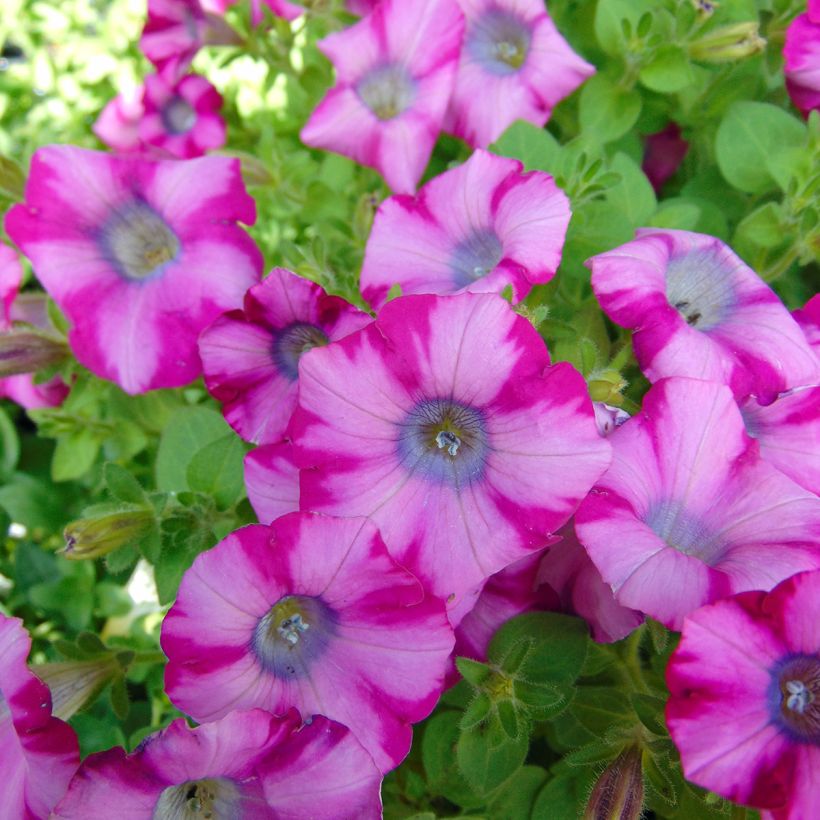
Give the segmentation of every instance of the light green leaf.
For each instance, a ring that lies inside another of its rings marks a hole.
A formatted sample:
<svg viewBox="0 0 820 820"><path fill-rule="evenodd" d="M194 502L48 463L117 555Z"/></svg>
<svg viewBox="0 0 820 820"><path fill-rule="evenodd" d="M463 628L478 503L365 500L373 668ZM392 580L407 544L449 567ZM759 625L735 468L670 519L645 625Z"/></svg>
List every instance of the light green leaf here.
<svg viewBox="0 0 820 820"><path fill-rule="evenodd" d="M523 163L526 171L535 170L540 170L555 174L557 165L557 159L561 149L559 144L549 132L528 122L517 121L512 124L490 148L496 154L517 159Z"/></svg>
<svg viewBox="0 0 820 820"><path fill-rule="evenodd" d="M584 84L579 98L579 117L582 133L600 143L616 140L632 128L639 117L642 105L642 99L639 91L625 89L615 84L605 74L597 74Z"/></svg>
<svg viewBox="0 0 820 820"><path fill-rule="evenodd" d="M674 93L691 84L694 80L694 76L688 55L684 49L679 46L667 45L659 48L649 63L642 68L639 74L639 79L644 86L654 91L662 93Z"/></svg>
<svg viewBox="0 0 820 820"><path fill-rule="evenodd" d="M200 448L192 458L187 470L187 482L190 489L211 495L219 508L227 509L244 495L244 480L243 463L245 451L241 441L235 433L229 434L211 442Z"/></svg>

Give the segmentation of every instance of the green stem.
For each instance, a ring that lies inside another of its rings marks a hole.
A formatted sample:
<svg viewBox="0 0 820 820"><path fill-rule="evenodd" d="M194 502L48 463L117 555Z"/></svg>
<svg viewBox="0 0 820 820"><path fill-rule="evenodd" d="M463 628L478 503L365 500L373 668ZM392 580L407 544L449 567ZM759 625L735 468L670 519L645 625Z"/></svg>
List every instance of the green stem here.
<svg viewBox="0 0 820 820"><path fill-rule="evenodd" d="M624 641L624 652L623 656L624 666L629 676L629 680L637 691L644 693L648 693L649 689L643 677L642 663L640 653L640 646L646 630L645 624L642 624Z"/></svg>

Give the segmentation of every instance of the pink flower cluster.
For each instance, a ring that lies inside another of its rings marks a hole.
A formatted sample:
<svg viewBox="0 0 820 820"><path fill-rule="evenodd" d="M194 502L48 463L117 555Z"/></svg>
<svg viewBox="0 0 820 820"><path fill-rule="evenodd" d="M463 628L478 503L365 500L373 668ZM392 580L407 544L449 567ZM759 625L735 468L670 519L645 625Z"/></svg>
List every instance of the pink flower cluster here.
<svg viewBox="0 0 820 820"><path fill-rule="evenodd" d="M595 69L575 54L557 31L541 0L382 0L360 22L321 41L319 46L336 68L336 85L330 90L302 130L302 140L312 146L335 151L378 170L394 192L412 195L424 171L441 130L462 138L473 147L488 147L516 118L543 125L558 102L575 90Z"/></svg>
<svg viewBox="0 0 820 820"><path fill-rule="evenodd" d="M797 16L788 27L783 51L786 86L795 106L807 115L811 110L820 110L820 0L807 0L806 12Z"/></svg>

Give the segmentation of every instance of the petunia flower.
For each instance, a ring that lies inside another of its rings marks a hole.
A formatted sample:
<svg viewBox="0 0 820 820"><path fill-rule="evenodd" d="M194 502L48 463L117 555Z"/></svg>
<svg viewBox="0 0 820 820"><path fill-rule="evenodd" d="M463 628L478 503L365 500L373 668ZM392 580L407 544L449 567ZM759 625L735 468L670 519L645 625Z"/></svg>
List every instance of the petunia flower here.
<svg viewBox="0 0 820 820"><path fill-rule="evenodd" d="M199 0L148 0L146 22L140 40L140 48L148 59L171 81L185 74L198 50L204 45L238 44L240 40L237 35L218 14L211 13L205 10Z"/></svg>
<svg viewBox="0 0 820 820"><path fill-rule="evenodd" d="M820 110L820 3L816 0L809 0L806 13L800 14L788 25L783 51L786 88L795 106L807 115L811 110Z"/></svg>
<svg viewBox="0 0 820 820"><path fill-rule="evenodd" d="M549 548L540 559L536 579L542 596L552 595L557 599L553 609L581 617L588 622L594 641L607 643L620 640L630 633L642 623L643 617L640 612L618 604L611 588L604 582L599 572L578 540L572 524L568 523L559 533L561 540Z"/></svg>
<svg viewBox="0 0 820 820"><path fill-rule="evenodd" d="M534 286L551 280L559 264L570 213L569 201L550 175L537 171L524 174L522 163L478 150L464 164L439 175L426 184L415 197L403 195L386 198L377 211L366 249L361 276L362 296L376 308L382 307L393 284L399 284L403 293L499 292L511 284L515 301L523 300Z"/></svg>
<svg viewBox="0 0 820 820"><path fill-rule="evenodd" d="M7 617L0 612L0 770L3 782L0 791L0 817L44 820L64 793L79 764L79 748L74 730L66 723L52 716L52 703L48 687L27 669L26 660L31 648L31 640L20 619Z"/></svg>
<svg viewBox="0 0 820 820"><path fill-rule="evenodd" d="M287 440L273 444L263 445L248 453L244 460L244 475L248 498L260 522L267 525L280 516L299 510L299 481L298 468L295 463L292 444Z"/></svg>
<svg viewBox="0 0 820 820"><path fill-rule="evenodd" d="M262 707L276 714L295 706L305 716L320 713L349 727L384 772L394 768L408 753L412 737L411 725L429 715L441 693L448 657L455 641L442 602L424 593L418 581L390 558L374 525L362 519L332 517L297 512L277 519L270 526L251 525L234 532L212 549L199 555L183 578L176 601L163 622L161 644L169 659L165 686L171 701L199 721L216 720L235 708Z"/></svg>
<svg viewBox="0 0 820 820"><path fill-rule="evenodd" d="M223 404L223 412L228 423L246 440L261 443L272 443L281 439L296 403L299 360L306 351L341 338L371 322L370 316L339 297L327 295L320 286L281 268L274 268L263 282L250 289L244 298L244 307L221 316L202 333L199 344L207 386L212 395Z"/></svg>
<svg viewBox="0 0 820 820"><path fill-rule="evenodd" d="M24 203L14 206L6 216L5 229L32 262L40 282L73 324L68 340L79 361L97 375L114 380L129 393L187 384L202 372L196 344L199 332L226 310L240 306L244 292L261 277L262 254L236 222L254 223L256 206L244 189L237 160L213 157L179 161L151 162L134 157L114 156L69 146L47 146L34 153Z"/></svg>
<svg viewBox="0 0 820 820"><path fill-rule="evenodd" d="M593 74L595 69L575 53L557 30L545 7L543 0L457 0L467 21L455 85L445 121L445 130L465 140L473 147L486 147L495 140L516 120L521 119L543 127L554 107Z"/></svg>
<svg viewBox="0 0 820 820"><path fill-rule="evenodd" d="M782 394L773 402L767 405L760 405L752 395L739 405L747 434L758 441L761 457L770 463L802 487L820 496L820 385L793 389Z"/></svg>
<svg viewBox="0 0 820 820"><path fill-rule="evenodd" d="M346 5L347 9L353 14L363 16L372 12L374 8L382 2L382 0L347 0Z"/></svg>
<svg viewBox="0 0 820 820"><path fill-rule="evenodd" d="M597 434L591 403L582 376L565 362L550 368L548 351L537 331L499 296L467 293L451 296L404 296L387 303L373 324L339 342L308 352L300 363L300 393L290 432L301 471L300 506L343 516L365 515L377 522L392 556L418 576L430 591L457 607L461 599L500 569L547 545L610 461L609 444Z"/></svg>
<svg viewBox="0 0 820 820"><path fill-rule="evenodd" d="M43 383L35 383L32 373L42 367L57 364L67 353L67 348L54 334L47 316L46 297L41 293L18 294L23 272L16 254L9 246L0 243L0 372L12 370L13 374L0 378L0 398L9 398L28 410L61 405L69 391L62 379L55 377ZM28 326L33 332L25 331Z"/></svg>
<svg viewBox="0 0 820 820"><path fill-rule="evenodd" d="M94 131L101 140L111 147L122 152L142 150L160 157L190 158L204 155L207 151L221 147L225 141L225 124L218 112L222 104L221 95L205 78L192 73L174 81L169 81L161 74L152 74L145 77L144 85L128 95L119 95L108 103L95 124Z"/></svg>
<svg viewBox="0 0 820 820"><path fill-rule="evenodd" d="M634 330L632 338L637 361L651 383L668 376L687 376L729 384L738 399L754 393L765 404L787 389L815 383L820 379L820 362L806 343L803 334L775 293L719 239L696 232L639 228L636 239L590 259L593 289L604 311L615 323Z"/></svg>
<svg viewBox="0 0 820 820"><path fill-rule="evenodd" d="M231 712L221 720L190 729L183 718L174 721L164 729L146 738L130 755L119 747L87 756L52 817L56 820L108 820L113 817L126 817L130 820L157 820L161 818L206 818L240 820L278 820L310 817L319 820L354 820L381 816L379 790L381 776L370 757L347 728L318 715L305 726L295 709L279 717L257 710Z"/></svg>
<svg viewBox="0 0 820 820"><path fill-rule="evenodd" d="M453 85L463 29L463 19L455 0L383 0L370 14L354 25L319 42L319 47L335 66L337 81L313 113L300 135L307 145L337 152L378 170L393 191L412 194L425 169L439 132Z"/></svg>
<svg viewBox="0 0 820 820"><path fill-rule="evenodd" d="M807 341L818 358L820 360L820 294L817 294L809 299L803 307L797 310L793 311L792 315L800 326Z"/></svg>
<svg viewBox="0 0 820 820"><path fill-rule="evenodd" d="M609 436L613 449L613 464L578 509L575 519L577 536L621 605L644 612L673 629L679 629L685 616L700 606L741 591L769 589L796 572L820 567L820 500L760 458L757 446L746 433L740 413L727 387L716 383L673 377L655 384L644 398L643 409Z"/></svg>
<svg viewBox="0 0 820 820"><path fill-rule="evenodd" d="M768 593L746 592L694 611L684 622L680 644L670 659L666 675L670 693L666 714L670 734L680 752L684 775L690 780L733 801L769 811L763 816L780 820L809 820L817 815L817 777L820 770L820 572L808 572L789 577Z"/></svg>
<svg viewBox="0 0 820 820"><path fill-rule="evenodd" d="M680 128L676 122L670 122L665 128L646 137L642 168L656 193L660 193L663 186L675 173L688 152L689 142L682 138Z"/></svg>

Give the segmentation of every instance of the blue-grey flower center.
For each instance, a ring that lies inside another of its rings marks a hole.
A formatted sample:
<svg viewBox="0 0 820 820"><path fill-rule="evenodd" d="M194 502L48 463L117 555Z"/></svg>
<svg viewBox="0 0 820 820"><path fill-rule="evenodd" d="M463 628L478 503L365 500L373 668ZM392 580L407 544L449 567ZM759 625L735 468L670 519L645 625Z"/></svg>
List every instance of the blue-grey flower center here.
<svg viewBox="0 0 820 820"><path fill-rule="evenodd" d="M296 322L274 333L272 352L274 361L279 371L290 381L295 381L298 377L298 362L301 355L312 348L326 345L330 342L327 334L318 326L308 323Z"/></svg>
<svg viewBox="0 0 820 820"><path fill-rule="evenodd" d="M673 306L689 325L701 331L707 331L717 326L728 316L736 301L732 278L733 270L717 254L708 250L694 251L669 259L666 276L666 294L669 304Z"/></svg>
<svg viewBox="0 0 820 820"><path fill-rule="evenodd" d="M489 448L484 416L481 411L450 399L433 399L419 401L398 426L398 454L405 468L425 479L436 483L445 482L458 486L464 486L482 476Z"/></svg>
<svg viewBox="0 0 820 820"><path fill-rule="evenodd" d="M773 671L770 695L772 709L777 723L795 740L820 745L820 656L799 654L784 659Z"/></svg>
<svg viewBox="0 0 820 820"><path fill-rule="evenodd" d="M259 620L252 636L251 644L255 655L263 668L279 679L307 677L309 673L311 663L323 654L335 631L335 616L331 609L319 598L308 596L290 595L282 598Z"/></svg>
<svg viewBox="0 0 820 820"><path fill-rule="evenodd" d="M457 245L450 258L449 265L453 278L454 284L459 288L465 287L491 272L499 263L503 254L503 246L495 232L489 229L475 231Z"/></svg>
<svg viewBox="0 0 820 820"><path fill-rule="evenodd" d="M663 501L652 506L644 519L645 523L669 546L686 555L690 555L710 565L714 565L722 558L725 546L722 540L714 535L712 529L702 520L683 509L681 505L674 501Z"/></svg>
<svg viewBox="0 0 820 820"><path fill-rule="evenodd" d="M175 135L185 134L193 128L196 123L197 115L195 110L188 101L179 96L174 96L161 108L161 117L163 125L168 133Z"/></svg>
<svg viewBox="0 0 820 820"><path fill-rule="evenodd" d="M229 778L217 777L190 781L166 788L161 794L155 805L152 815L152 820L233 820L242 815L243 796L237 783Z"/></svg>
<svg viewBox="0 0 820 820"><path fill-rule="evenodd" d="M98 243L103 254L122 277L133 280L142 280L161 273L168 264L176 260L180 251L179 240L164 219L148 204L139 200L135 200L118 209L109 217L98 236Z"/></svg>
<svg viewBox="0 0 820 820"><path fill-rule="evenodd" d="M415 83L406 69L401 64L389 64L374 68L365 74L356 86L357 93L366 106L381 120L390 120L400 115L412 105L416 92Z"/></svg>
<svg viewBox="0 0 820 820"><path fill-rule="evenodd" d="M466 37L467 53L491 74L504 75L515 73L522 67L528 56L531 40L531 33L525 22L514 14L498 8L491 8L476 18L469 28Z"/></svg>

